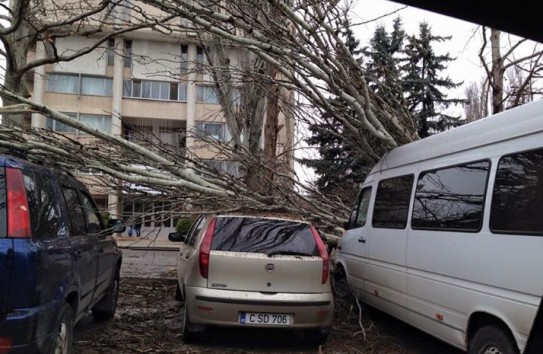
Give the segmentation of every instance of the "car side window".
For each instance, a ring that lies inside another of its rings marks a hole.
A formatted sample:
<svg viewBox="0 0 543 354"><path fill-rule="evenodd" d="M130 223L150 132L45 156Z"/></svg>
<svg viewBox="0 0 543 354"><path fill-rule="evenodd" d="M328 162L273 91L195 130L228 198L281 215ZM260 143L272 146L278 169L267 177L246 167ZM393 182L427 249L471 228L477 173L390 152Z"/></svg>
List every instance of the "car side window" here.
<svg viewBox="0 0 543 354"><path fill-rule="evenodd" d="M90 196L86 193L82 192L81 194L82 202L82 209L87 221L87 227L88 233L92 234L95 233L99 233L102 229L102 225L99 213L93 201Z"/></svg>
<svg viewBox="0 0 543 354"><path fill-rule="evenodd" d="M206 218L204 217L200 217L193 225L187 236L186 243L192 246L196 241L197 236L205 223Z"/></svg>
<svg viewBox="0 0 543 354"><path fill-rule="evenodd" d="M66 204L70 220L71 228L71 236L78 236L87 233L87 229L83 212L77 191L78 190L68 187L62 185L62 191Z"/></svg>
<svg viewBox="0 0 543 354"><path fill-rule="evenodd" d="M38 238L45 238L56 237L61 229L60 206L55 195L54 182L50 175L38 175L35 171L27 170L23 170L23 176L24 182L30 214L32 229L32 236Z"/></svg>
<svg viewBox="0 0 543 354"><path fill-rule="evenodd" d="M367 219L371 194L371 189L369 186L368 188L364 188L361 192L358 205L357 206L357 212L354 221L354 227L361 227L365 226Z"/></svg>

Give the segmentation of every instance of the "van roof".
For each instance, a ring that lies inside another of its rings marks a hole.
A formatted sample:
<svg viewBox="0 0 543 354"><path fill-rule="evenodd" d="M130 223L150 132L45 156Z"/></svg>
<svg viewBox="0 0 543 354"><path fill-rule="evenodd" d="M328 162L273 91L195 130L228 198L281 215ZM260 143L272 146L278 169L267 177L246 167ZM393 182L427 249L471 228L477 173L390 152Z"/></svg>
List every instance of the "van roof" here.
<svg viewBox="0 0 543 354"><path fill-rule="evenodd" d="M526 135L538 133L543 131L543 99L517 107L473 122L396 148L385 154L371 170L370 175L377 172L406 165L411 163L451 154L502 141L509 140Z"/></svg>

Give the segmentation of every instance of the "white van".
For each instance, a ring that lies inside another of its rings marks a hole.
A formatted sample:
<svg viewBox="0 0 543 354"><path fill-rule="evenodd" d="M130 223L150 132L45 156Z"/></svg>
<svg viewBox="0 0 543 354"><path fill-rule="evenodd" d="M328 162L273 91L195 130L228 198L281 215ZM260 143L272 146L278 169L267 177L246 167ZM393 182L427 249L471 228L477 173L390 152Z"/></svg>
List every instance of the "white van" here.
<svg viewBox="0 0 543 354"><path fill-rule="evenodd" d="M543 101L538 101L396 148L381 159L366 178L348 224L339 244L335 265L337 274L343 274L361 301L390 314L452 345L473 353L518 353L523 351L543 293Z"/></svg>

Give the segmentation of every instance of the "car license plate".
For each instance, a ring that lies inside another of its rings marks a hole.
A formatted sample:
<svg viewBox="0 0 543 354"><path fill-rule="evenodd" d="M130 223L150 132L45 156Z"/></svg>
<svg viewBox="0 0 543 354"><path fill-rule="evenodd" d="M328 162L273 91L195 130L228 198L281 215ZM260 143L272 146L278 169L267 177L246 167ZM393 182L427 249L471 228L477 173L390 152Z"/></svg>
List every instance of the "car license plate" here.
<svg viewBox="0 0 543 354"><path fill-rule="evenodd" d="M287 326L291 324L291 314L262 313L241 312L240 315L239 320L241 324L248 324L271 325L283 325Z"/></svg>

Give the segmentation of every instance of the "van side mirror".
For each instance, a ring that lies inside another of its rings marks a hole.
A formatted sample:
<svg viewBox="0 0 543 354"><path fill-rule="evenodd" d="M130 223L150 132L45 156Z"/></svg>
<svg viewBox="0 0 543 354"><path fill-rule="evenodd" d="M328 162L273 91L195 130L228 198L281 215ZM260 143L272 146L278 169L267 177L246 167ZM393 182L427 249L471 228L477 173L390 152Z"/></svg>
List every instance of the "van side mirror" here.
<svg viewBox="0 0 543 354"><path fill-rule="evenodd" d="M182 235L177 232L172 232L168 234L168 237L169 241L174 242L185 242L186 238L186 235Z"/></svg>
<svg viewBox="0 0 543 354"><path fill-rule="evenodd" d="M109 219L107 224L107 228L109 232L111 229L111 233L121 233L125 231L126 229L126 225L124 221L120 219Z"/></svg>
<svg viewBox="0 0 543 354"><path fill-rule="evenodd" d="M349 219L348 221L344 222L343 227L344 230L349 230L351 227L351 223Z"/></svg>

